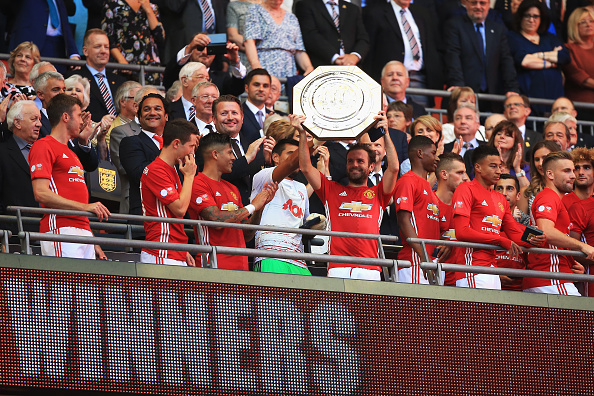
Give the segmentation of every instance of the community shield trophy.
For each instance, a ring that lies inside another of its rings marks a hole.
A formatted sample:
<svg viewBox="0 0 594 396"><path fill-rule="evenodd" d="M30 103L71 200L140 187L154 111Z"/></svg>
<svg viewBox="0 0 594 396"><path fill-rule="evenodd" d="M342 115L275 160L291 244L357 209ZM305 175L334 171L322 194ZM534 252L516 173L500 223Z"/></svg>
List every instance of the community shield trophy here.
<svg viewBox="0 0 594 396"><path fill-rule="evenodd" d="M306 130L320 140L353 140L365 133L378 122L374 118L382 108L382 87L357 66L319 66L293 88L293 113L307 116L303 125Z"/></svg>

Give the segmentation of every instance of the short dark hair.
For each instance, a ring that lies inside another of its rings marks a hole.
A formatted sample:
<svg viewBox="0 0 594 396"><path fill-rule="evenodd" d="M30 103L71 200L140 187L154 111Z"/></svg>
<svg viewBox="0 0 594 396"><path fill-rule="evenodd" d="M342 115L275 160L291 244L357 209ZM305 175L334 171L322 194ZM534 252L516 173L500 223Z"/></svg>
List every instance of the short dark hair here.
<svg viewBox="0 0 594 396"><path fill-rule="evenodd" d="M216 108L219 103L226 102L230 102L237 103L239 107L242 114L243 114L243 111L241 102L236 96L225 94L227 95L222 95L217 98L217 99L213 101L212 106L212 111L213 115L216 114Z"/></svg>
<svg viewBox="0 0 594 396"><path fill-rule="evenodd" d="M144 101L150 98L155 98L159 99L162 103L165 113L168 114L168 105L167 101L164 97L159 94L155 93L149 93L142 98L138 105L137 114L138 118L140 119L142 113L141 112Z"/></svg>
<svg viewBox="0 0 594 396"><path fill-rule="evenodd" d="M473 166L478 162L488 156L494 155L495 156L500 156L498 149L493 146L485 145L480 145L472 151L471 158L471 162Z"/></svg>
<svg viewBox="0 0 594 396"><path fill-rule="evenodd" d="M464 166L464 161L463 157L458 154L451 152L444 152L439 157L440 160L435 171L436 175L442 170L450 171L452 166L453 162L461 162Z"/></svg>
<svg viewBox="0 0 594 396"><path fill-rule="evenodd" d="M552 152L547 155L544 159L542 165L543 171L549 170L551 166L552 163L561 160L569 160L573 162L573 158L570 152L566 151L555 151L557 152Z"/></svg>
<svg viewBox="0 0 594 396"><path fill-rule="evenodd" d="M281 139L281 140L277 142L272 151L272 154L277 154L281 155L287 145L293 145L298 147L299 146L299 142L297 140L293 139Z"/></svg>
<svg viewBox="0 0 594 396"><path fill-rule="evenodd" d="M258 69L253 69L248 73L244 79L244 84L248 86L251 82L254 76L258 75L262 75L267 76L271 83L271 79L270 75L266 69L262 68L256 68Z"/></svg>
<svg viewBox="0 0 594 396"><path fill-rule="evenodd" d="M225 146L231 146L231 139L228 135L215 132L212 132L200 139L199 148L202 155L205 160L211 156L208 154L214 150L219 150Z"/></svg>
<svg viewBox="0 0 594 396"><path fill-rule="evenodd" d="M513 17L512 24L513 30L518 33L522 32L521 31L521 23L523 18L525 14L529 9L534 7L539 9L540 15L540 23L537 31L539 35L540 34L544 34L548 29L550 24L550 20L547 8L545 6L541 1L537 0L525 0L520 3L516 12Z"/></svg>
<svg viewBox="0 0 594 396"><path fill-rule="evenodd" d="M432 139L426 136L422 135L416 135L411 138L408 147L408 154L410 159L414 154L417 150L432 146L436 146Z"/></svg>
<svg viewBox="0 0 594 396"><path fill-rule="evenodd" d="M409 104L405 103L401 101L392 101L388 106L388 110L387 108L386 112L393 111L401 111L403 114L406 121L411 121L413 117L413 106Z"/></svg>
<svg viewBox="0 0 594 396"><path fill-rule="evenodd" d="M519 181L517 177L508 173L502 173L500 176L500 180L513 180L515 183L516 191L519 192L520 192L520 186Z"/></svg>
<svg viewBox="0 0 594 396"><path fill-rule="evenodd" d="M375 159L376 155L374 151L370 148L368 144L358 143L357 143L350 146L347 153L347 158L349 153L355 151L359 150L364 151L368 154L369 164L371 164L375 163Z"/></svg>
<svg viewBox="0 0 594 396"><path fill-rule="evenodd" d="M82 104L78 98L68 95L62 93L57 95L50 100L47 110L48 115L48 119L52 128L58 125L61 119L63 114L66 113L71 117L75 104L82 108Z"/></svg>
<svg viewBox="0 0 594 396"><path fill-rule="evenodd" d="M163 147L169 146L173 141L177 139L183 144L189 141L191 135L199 135L199 131L195 123L193 123L181 118L179 118L166 123L163 133Z"/></svg>

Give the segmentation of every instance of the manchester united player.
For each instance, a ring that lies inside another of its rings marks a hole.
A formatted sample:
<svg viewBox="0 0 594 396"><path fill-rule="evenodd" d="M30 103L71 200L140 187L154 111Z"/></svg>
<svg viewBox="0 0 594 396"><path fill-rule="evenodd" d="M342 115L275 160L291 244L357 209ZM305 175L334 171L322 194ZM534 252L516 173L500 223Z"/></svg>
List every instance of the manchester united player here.
<svg viewBox="0 0 594 396"><path fill-rule="evenodd" d="M438 199L440 224L441 239L456 241L455 231L452 222L453 196L456 189L460 184L469 180L463 158L458 154L448 152L440 155L440 160L435 171L438 182L438 187L435 193ZM449 263L457 263L458 254L464 249L459 247L452 247L449 257L443 258ZM447 286L456 286L456 273L448 270L445 274L444 284Z"/></svg>
<svg viewBox="0 0 594 396"><path fill-rule="evenodd" d="M423 252L422 246L417 243L408 244L407 238L440 239L440 228L439 205L438 200L427 180L427 175L435 170L439 161L436 144L429 138L418 134L409 141L408 154L411 166L411 170L404 174L396 183L394 194L395 207L403 246L398 255L398 260L409 260L412 264L412 268L403 268L399 270L399 281L409 283L428 284L427 276L421 271L420 264L425 259L425 253L430 258L435 245L427 245L428 252Z"/></svg>
<svg viewBox="0 0 594 396"><path fill-rule="evenodd" d="M507 201L503 195L493 190L493 186L498 182L501 172L501 160L499 152L496 147L484 145L476 148L473 152L471 158L476 179L468 183L461 184L456 190L453 197L454 203L454 216L453 220L456 237L460 241L468 242L485 243L503 246L513 256L521 254L521 250L517 243L521 243L521 237L525 228L513 218ZM467 273L461 273L456 282L457 287L501 289L499 276L495 275ZM458 257L460 264L479 266L492 266L495 262L495 250L466 248L463 257ZM531 243L537 246L543 242L544 237L531 237ZM508 237L500 235L502 229Z"/></svg>
<svg viewBox="0 0 594 396"><path fill-rule="evenodd" d="M260 193L255 196L249 205L243 207L239 191L235 186L221 178L223 174L231 172L235 158L231 144L231 139L227 134L211 133L201 139L199 148L204 159L204 170L194 178L189 213L192 219L206 220L222 222L252 224L259 224L263 207L273 198L278 188L277 183L267 184ZM251 240L256 232L230 228L219 228L203 226L202 231L204 243L211 246L225 246L245 248L245 241ZM217 268L243 270L248 270L248 261L246 256L238 256L217 254ZM222 106L220 110L225 111L225 105L239 112L239 105L234 102L219 102L217 106ZM201 262L203 267L210 257L205 255ZM200 239L195 228L196 240Z"/></svg>
<svg viewBox="0 0 594 396"><path fill-rule="evenodd" d="M197 167L194 158L194 154L198 141L198 130L196 125L183 119L176 119L166 124L163 134L163 147L158 157L144 169L140 182L140 189L143 215L170 218L183 218L189 206L193 182ZM188 240L183 224L144 221L146 241L178 243L188 244ZM195 266L195 262L192 256L188 252L159 249L152 249L144 248L141 253L141 262L185 266ZM174 166L178 165L184 177L183 185Z"/></svg>
<svg viewBox="0 0 594 396"><path fill-rule="evenodd" d="M398 168L398 159L396 151L389 134L384 135L388 166L383 177L378 185L371 187L367 187L368 174L373 170L375 161L375 153L366 145L358 144L351 147L346 158L347 174L349 181L348 186L343 186L334 181L330 181L311 164L305 131L300 128L299 164L302 171L321 201L325 204L327 217L332 231L378 234L384 209L388 205L395 185ZM333 237L330 242L330 254L337 255L378 258L378 246L375 240L365 239L357 240L350 238ZM374 280L381 280L380 267L374 266L354 265L334 263L329 263L328 276L346 278ZM380 120L376 126L387 130L388 126L384 111L374 117Z"/></svg>
<svg viewBox="0 0 594 396"><path fill-rule="evenodd" d="M576 177L573 191L563 196L562 201L568 210L575 203L593 196L594 190L594 149L588 149L583 147L579 147L571 151L574 164L574 173Z"/></svg>
<svg viewBox="0 0 594 396"><path fill-rule="evenodd" d="M542 165L544 173L545 187L541 192L536 195L531 210L533 224L542 229L547 241L547 248L554 249L564 249L579 250L586 254L589 260L594 259L594 247L588 245L569 236L570 228L570 220L569 215L561 199L564 193L572 192L575 177L573 160L571 154L565 151L549 153L545 158ZM529 253L527 268L533 270L570 273L584 273L584 268L569 256ZM529 278L524 278L524 291L538 293L570 295L580 295L575 286L569 281Z"/></svg>
<svg viewBox="0 0 594 396"><path fill-rule="evenodd" d="M520 215L515 215L517 208L517 202L520 198L520 187L518 178L510 174L504 173L500 177L495 186L495 191L499 192L504 195L516 220L519 221ZM514 256L504 251L496 251L496 261L498 267L522 269L526 269L524 254ZM506 276L500 275L502 290L506 290L523 291L523 278L513 278Z"/></svg>
<svg viewBox="0 0 594 396"><path fill-rule="evenodd" d="M590 197L579 202L571 206L568 211L571 222L570 236L591 246L594 246L594 216L591 215L594 213L594 197ZM594 269L594 262L584 259L576 258L586 269L587 274L592 274ZM594 296L594 283L589 283L587 295L590 296Z"/></svg>
<svg viewBox="0 0 594 396"><path fill-rule="evenodd" d="M81 102L76 98L62 93L53 98L47 109L48 116L52 129L50 135L36 141L31 148L29 154L29 160L33 189L36 201L46 208L86 211L94 212L100 220L107 219L111 212L100 202L88 204L88 191L85 183L83 167L78 158L67 146L68 141L77 137L85 126L81 116ZM40 232L66 235L93 236L89 226L89 221L87 217L66 216L45 214L41 220ZM42 255L51 256L95 259L95 252L93 244L83 244L41 241Z"/></svg>

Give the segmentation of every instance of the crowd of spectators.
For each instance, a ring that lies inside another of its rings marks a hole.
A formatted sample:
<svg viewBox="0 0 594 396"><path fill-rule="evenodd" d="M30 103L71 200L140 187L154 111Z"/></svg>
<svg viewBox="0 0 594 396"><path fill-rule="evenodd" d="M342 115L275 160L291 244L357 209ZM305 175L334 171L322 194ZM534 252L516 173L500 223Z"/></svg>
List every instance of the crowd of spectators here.
<svg viewBox="0 0 594 396"><path fill-rule="evenodd" d="M211 0L176 2L117 0L101 1L104 18L86 31L80 56L74 49L67 19L68 0L51 0L39 5L42 28L25 31L21 3L9 5L11 58L0 66L0 212L12 204L92 211L102 220L113 212L298 228L308 219L329 230L401 236L403 247L398 257L413 264L400 272L401 281L427 284L432 276L419 268L426 255L442 262L585 273L594 257L589 219L570 217L590 209L594 185L594 136L577 132L577 119L591 119L592 111L578 114L571 100L594 100L594 62L590 62L594 40L594 8L586 5L558 18L544 2L525 0L507 9L491 9L488 0L465 0L438 13L437 2L400 0L368 2L363 8L342 0L297 0L294 15L281 0L254 2ZM318 65L359 65L383 86L384 108L375 116L377 133L364 134L357 140L318 142L303 129L304 118L278 109L278 97ZM284 233L244 231L204 226L193 235L197 243L299 252L304 250L300 237ZM445 282L450 285L577 295L573 285L558 281L522 280L451 272ZM89 176L102 162L114 167L120 184L115 203L89 197ZM326 248L333 255L378 258L377 241L333 238ZM141 253L142 262L195 266L209 260L208 255L193 257L185 252L146 248ZM41 231L71 235L93 235L82 218L47 215L41 219ZM494 243L503 246L506 252L425 247L405 240L410 237ZM46 242L42 254L69 257L106 258L100 246ZM406 94L409 87L451 90L445 124L427 112L435 98ZM145 236L147 241L188 243L182 226L146 221ZM330 263L328 276L381 280L379 267ZM310 274L303 260L255 259L257 271ZM578 263L564 256L523 255L519 245L581 250L588 257ZM105 69L110 59L122 64L165 65L164 73L146 73L143 87L134 73ZM248 270L247 257L218 255L218 268ZM68 68L40 61L40 56L82 58L86 65ZM224 56L210 53L209 46L217 31L229 35ZM542 131L526 129L530 114L549 117ZM478 102L477 93L506 94L504 103ZM527 224L540 228L545 235L520 240ZM531 105L529 97L555 99L553 106ZM494 114L482 121L478 107ZM22 7L35 7L35 0L25 0Z"/></svg>

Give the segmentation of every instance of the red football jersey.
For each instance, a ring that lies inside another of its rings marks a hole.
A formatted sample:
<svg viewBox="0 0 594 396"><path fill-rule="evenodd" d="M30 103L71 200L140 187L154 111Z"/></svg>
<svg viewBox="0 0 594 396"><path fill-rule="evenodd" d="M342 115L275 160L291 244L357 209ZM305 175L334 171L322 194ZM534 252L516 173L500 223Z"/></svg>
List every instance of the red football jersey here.
<svg viewBox="0 0 594 396"><path fill-rule="evenodd" d="M457 241L452 219L453 215L453 205L445 203L438 199L440 222L440 230L442 239ZM446 263L458 264L462 264L460 256L464 249L460 247L452 247L450 255L446 261ZM445 271L445 280L444 284L447 286L456 286L457 273L452 271Z"/></svg>
<svg viewBox="0 0 594 396"><path fill-rule="evenodd" d="M166 206L178 199L182 187L181 182L175 168L167 164L158 156L154 161L145 168L141 177L140 189L142 202L143 215L170 218L177 218ZM150 222L144 221L145 237L147 241L178 243L188 244L188 239L185 233L183 224L179 224L155 222ZM142 249L146 252L157 257L167 258L182 261L186 261L186 251L181 251L150 249Z"/></svg>
<svg viewBox="0 0 594 396"><path fill-rule="evenodd" d="M413 227L419 238L434 239L440 239L440 222L439 201L432 190L428 182L410 170L400 178L396 183L394 194L395 207L397 212L403 210L411 213L411 222ZM424 259L417 254L408 243L404 237L402 243L403 246L398 255L398 260L408 260L415 266L419 266ZM430 258L435 248L435 245L425 245Z"/></svg>
<svg viewBox="0 0 594 396"><path fill-rule="evenodd" d="M222 211L233 211L243 207L238 189L230 183L224 180L216 181L208 177L200 172L194 179L189 210L190 217L193 219L204 220L200 215L201 211L206 208L214 205ZM239 229L225 228L216 229L216 228L204 226L201 228L205 244L211 246L221 246L245 248L245 243L243 231ZM217 268L240 270L249 270L247 256L217 254ZM196 227L194 227L196 241L199 241L199 239ZM196 261L201 263L205 266L201 259L197 260L203 255L199 255Z"/></svg>
<svg viewBox="0 0 594 396"><path fill-rule="evenodd" d="M508 202L502 194L492 189L486 190L476 179L467 183L463 183L457 187L453 197L454 205L454 226L457 239L461 241L499 245L507 249L511 246L510 238L500 235L502 228L511 239L518 243L525 228L514 219L511 213ZM463 255L464 260L463 264L469 265L488 266L495 264L495 250L465 248ZM468 223L468 227L463 226Z"/></svg>
<svg viewBox="0 0 594 396"><path fill-rule="evenodd" d="M315 191L325 206L328 224L332 231L372 234L378 234L384 210L391 198L391 194L383 195L383 181L372 187L355 187L343 186L336 182L327 180L321 173L321 188ZM330 251L332 255L378 258L378 246L376 240L332 237L329 243ZM380 270L380 266L371 266L336 263L329 263L329 268L340 267L353 267Z"/></svg>
<svg viewBox="0 0 594 396"><path fill-rule="evenodd" d="M496 267L519 269L526 269L526 266L524 258L524 254L519 255L515 257L510 255L507 251L496 251ZM523 278L521 277L519 278L512 278L512 283L505 285L502 284L501 288L502 290L523 291Z"/></svg>
<svg viewBox="0 0 594 396"><path fill-rule="evenodd" d="M567 210L574 204L574 203L582 201L581 200L572 190L572 192L565 194L562 198L562 202Z"/></svg>
<svg viewBox="0 0 594 396"><path fill-rule="evenodd" d="M536 225L536 220L541 219L547 219L553 221L556 229L569 236L570 226L570 220L569 215L561 199L556 192L549 188L546 188L536 195L531 208L531 219L532 225ZM574 259L569 256L529 253L528 256L527 268L533 270L568 273L572 273L571 268ZM565 283L571 283L569 281L529 278L524 278L524 289L545 286L553 286ZM544 247L550 249L566 250L547 243Z"/></svg>
<svg viewBox="0 0 594 396"><path fill-rule="evenodd" d="M594 197L589 198L578 202L570 207L568 211L571 222L571 226L570 230L581 234L581 241L591 246L594 246L594 216L592 215L594 212ZM588 296L594 296L594 283L588 283ZM593 274L594 266L590 266L588 273Z"/></svg>
<svg viewBox="0 0 594 396"><path fill-rule="evenodd" d="M84 177L83 167L75 153L65 144L60 143L50 135L36 141L32 146L29 153L29 161L31 173L31 179L49 179L50 190L63 198L83 203L88 203L88 192ZM62 227L73 227L90 230L88 217L53 215L44 214L40 224L40 232L54 231Z"/></svg>

